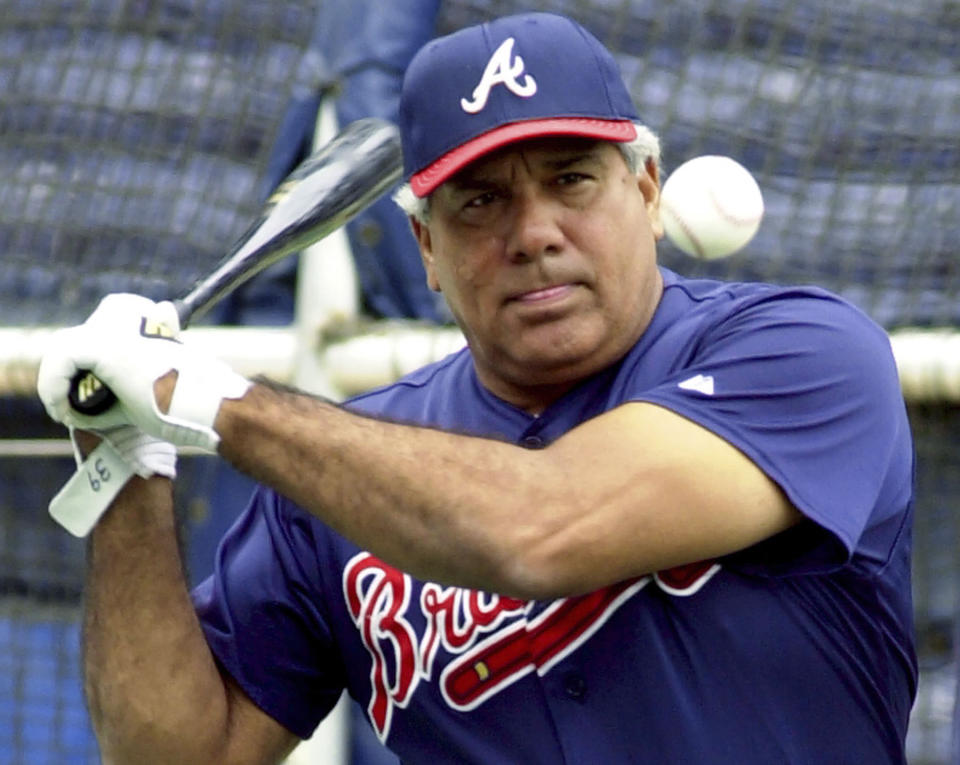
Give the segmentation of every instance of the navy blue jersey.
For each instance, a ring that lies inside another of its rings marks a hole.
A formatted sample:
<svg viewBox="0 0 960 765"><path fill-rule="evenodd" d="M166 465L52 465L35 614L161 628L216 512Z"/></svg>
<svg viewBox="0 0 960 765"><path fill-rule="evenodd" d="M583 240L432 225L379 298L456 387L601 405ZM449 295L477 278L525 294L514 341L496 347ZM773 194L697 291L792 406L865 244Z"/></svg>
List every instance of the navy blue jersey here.
<svg viewBox="0 0 960 765"><path fill-rule="evenodd" d="M649 574L586 595L550 601L526 601L416 580L372 556L269 489L259 489L218 550L215 573L193 593L203 627L218 660L262 709L299 736L307 737L346 687L365 709L378 736L405 761L440 763L899 763L916 682L909 572L913 453L906 415L887 335L859 311L823 290L683 279L664 269L665 292L650 327L621 362L584 381L536 418L495 397L479 384L467 349L349 403L357 411L516 443L520 447L545 447L581 422L630 401L654 402L701 424L743 451L778 484L809 521L734 555Z"/></svg>

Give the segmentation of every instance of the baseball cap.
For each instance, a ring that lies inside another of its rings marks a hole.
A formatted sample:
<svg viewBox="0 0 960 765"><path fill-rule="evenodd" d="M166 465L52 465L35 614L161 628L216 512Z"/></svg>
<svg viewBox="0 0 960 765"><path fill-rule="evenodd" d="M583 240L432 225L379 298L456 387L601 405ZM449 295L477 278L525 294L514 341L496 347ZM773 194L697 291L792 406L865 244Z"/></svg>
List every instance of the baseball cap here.
<svg viewBox="0 0 960 765"><path fill-rule="evenodd" d="M406 178L416 196L425 197L468 164L491 151L518 140L551 135L569 135L623 142L636 138L635 121L640 120L613 56L591 33L569 18L549 13L526 13L504 17L463 29L427 43L413 58L404 77L398 113Z"/></svg>

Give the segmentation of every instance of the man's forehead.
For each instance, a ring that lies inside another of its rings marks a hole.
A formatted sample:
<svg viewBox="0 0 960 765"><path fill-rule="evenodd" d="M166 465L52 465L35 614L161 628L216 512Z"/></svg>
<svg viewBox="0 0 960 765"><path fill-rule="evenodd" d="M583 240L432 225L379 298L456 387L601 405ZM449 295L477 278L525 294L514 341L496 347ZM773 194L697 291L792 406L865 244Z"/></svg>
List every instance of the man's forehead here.
<svg viewBox="0 0 960 765"><path fill-rule="evenodd" d="M574 136L546 136L518 141L507 145L487 154L471 163L451 178L447 183L454 187L467 185L494 173L509 164L514 157L521 157L525 163L538 167L560 167L579 161L600 161L607 151L617 151L611 142Z"/></svg>

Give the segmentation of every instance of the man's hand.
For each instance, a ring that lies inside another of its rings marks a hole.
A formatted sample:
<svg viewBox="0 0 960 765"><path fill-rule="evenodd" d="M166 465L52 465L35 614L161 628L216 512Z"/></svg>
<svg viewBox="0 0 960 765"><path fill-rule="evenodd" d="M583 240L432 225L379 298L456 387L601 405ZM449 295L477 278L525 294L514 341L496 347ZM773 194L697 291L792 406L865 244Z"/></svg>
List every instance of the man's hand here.
<svg viewBox="0 0 960 765"><path fill-rule="evenodd" d="M180 446L194 446L216 453L219 437L212 427L223 398L241 398L250 386L250 382L218 360L201 355L179 341L179 321L174 307L170 302L157 303L137 295L115 294L107 296L84 324L55 332L41 362L38 380L38 392L50 417L68 426L103 433L122 425L134 424L150 435ZM67 398L72 378L80 368L89 370L114 392L119 402L107 412L92 417L79 414L71 407ZM175 373L176 381L169 409L159 407L155 393L155 383L170 372Z"/></svg>

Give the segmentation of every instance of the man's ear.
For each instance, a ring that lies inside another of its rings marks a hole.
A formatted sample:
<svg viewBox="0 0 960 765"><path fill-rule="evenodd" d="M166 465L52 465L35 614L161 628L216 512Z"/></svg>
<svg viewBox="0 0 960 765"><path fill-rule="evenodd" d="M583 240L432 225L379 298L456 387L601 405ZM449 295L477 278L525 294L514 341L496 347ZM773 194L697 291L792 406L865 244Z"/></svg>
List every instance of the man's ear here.
<svg viewBox="0 0 960 765"><path fill-rule="evenodd" d="M664 230L660 214L660 193L659 170L656 163L653 159L648 159L643 170L637 176L639 188L645 199L646 209L655 238L658 240L664 237Z"/></svg>
<svg viewBox="0 0 960 765"><path fill-rule="evenodd" d="M437 278L431 238L429 227L419 220L411 216L409 219L413 233L418 243L422 262L425 270L427 284L430 289L436 292L440 292L439 282Z"/></svg>

